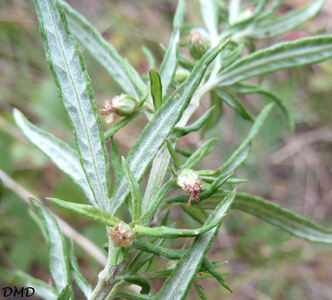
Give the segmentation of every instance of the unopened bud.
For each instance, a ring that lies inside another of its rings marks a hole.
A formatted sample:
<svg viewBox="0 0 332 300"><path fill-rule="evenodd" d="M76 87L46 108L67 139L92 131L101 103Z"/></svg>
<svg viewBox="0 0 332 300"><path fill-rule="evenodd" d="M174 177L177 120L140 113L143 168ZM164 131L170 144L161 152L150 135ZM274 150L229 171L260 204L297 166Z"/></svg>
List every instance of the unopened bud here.
<svg viewBox="0 0 332 300"><path fill-rule="evenodd" d="M117 245L121 247L128 247L130 246L132 242L134 237L134 233L133 230L126 224L120 223L116 225L109 231L108 235L112 238L112 241Z"/></svg>
<svg viewBox="0 0 332 300"><path fill-rule="evenodd" d="M175 83L178 83L179 84L186 80L186 79L189 75L191 73L187 70L183 68L178 68L176 71L174 78Z"/></svg>
<svg viewBox="0 0 332 300"><path fill-rule="evenodd" d="M100 114L102 114L102 115L115 113L121 116L126 116L130 115L135 112L138 107L139 101L135 98L126 94L122 94L117 96L108 101L105 101L104 109L99 110Z"/></svg>
<svg viewBox="0 0 332 300"><path fill-rule="evenodd" d="M203 37L200 31L196 30L192 30L190 36L190 54L196 59L200 59L206 52L209 49L210 45L209 41Z"/></svg>
<svg viewBox="0 0 332 300"><path fill-rule="evenodd" d="M197 173L190 169L183 169L179 174L177 178L177 185L184 190L189 194L189 200L187 204L188 205L190 205L193 200L195 201L199 200L200 196L201 184L201 179Z"/></svg>
<svg viewBox="0 0 332 300"><path fill-rule="evenodd" d="M121 94L121 95L114 97L111 101L111 105L116 112L120 115L126 115L124 116L131 115L137 109L138 105L139 104L137 99L131 96L125 94Z"/></svg>

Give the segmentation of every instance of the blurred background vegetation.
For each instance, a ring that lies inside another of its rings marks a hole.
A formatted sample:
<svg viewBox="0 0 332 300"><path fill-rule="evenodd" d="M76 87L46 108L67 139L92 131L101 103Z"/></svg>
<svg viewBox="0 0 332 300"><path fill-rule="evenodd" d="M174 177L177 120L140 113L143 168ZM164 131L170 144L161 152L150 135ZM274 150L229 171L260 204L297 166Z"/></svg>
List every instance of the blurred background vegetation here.
<svg viewBox="0 0 332 300"><path fill-rule="evenodd" d="M248 191L262 196L328 227L332 227L332 102L330 98L332 91L332 60L320 64L266 75L263 82L289 104L296 123L295 134L290 133L282 114L276 109L254 143L250 159L237 173L237 177L248 178L249 182L241 186L241 191ZM63 174L40 152L28 142L14 125L11 114L12 107L18 107L34 123L73 144L72 133L50 72L47 66L33 3L26 0L0 0L0 167L18 183L39 197L54 196L62 199L84 203L86 198L70 178ZM219 270L223 271L234 293L226 292L213 278L198 282L210 299L291 299L332 299L332 264L331 247L312 244L295 238L246 214L234 211L228 217L208 256L213 260L228 261ZM144 75L150 69L141 47L149 47L159 63L163 54L159 44L167 44L172 28L172 20L177 1L129 0L70 0L70 4L86 16L102 33L105 38ZM46 281L50 280L47 263L47 247L38 228L29 215L27 205L15 193L0 185L0 288L8 284L5 270L20 269ZM206 133L204 138L214 135L221 137L215 150L201 165L205 168L212 168L216 161L223 161L247 133L250 124L225 106L218 126ZM278 41L295 39L310 34L332 32L332 0L329 0L316 18L304 24L298 29L275 39L267 39L258 43L257 48L265 47ZM120 90L99 64L84 52L97 103L100 107L104 100L118 94ZM104 227L52 207L60 215L82 234L101 247L106 240ZM115 139L125 155L146 122L145 117L141 117L115 135ZM82 272L94 284L100 268L98 263L77 246L76 250ZM254 95L241 98L251 112L257 113L267 99ZM192 23L202 24L197 1L189 0L186 20ZM202 143L199 135L194 133L181 140L181 146L194 149ZM177 222L177 226L196 225L187 215L180 218L181 210L173 209L171 215ZM279 13L304 5L311 1L299 0L282 1ZM204 98L196 117L209 107L209 98ZM198 299L196 292L191 290L188 299ZM158 289L163 281L156 279L154 287ZM155 268L164 261L155 261Z"/></svg>

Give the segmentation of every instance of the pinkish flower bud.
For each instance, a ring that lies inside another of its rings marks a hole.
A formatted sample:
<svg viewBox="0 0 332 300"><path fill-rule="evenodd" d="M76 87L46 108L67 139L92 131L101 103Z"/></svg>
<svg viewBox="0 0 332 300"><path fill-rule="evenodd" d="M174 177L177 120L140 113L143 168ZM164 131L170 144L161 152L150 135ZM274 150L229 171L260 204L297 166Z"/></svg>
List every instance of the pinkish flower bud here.
<svg viewBox="0 0 332 300"><path fill-rule="evenodd" d="M190 205L193 200L198 201L200 197L201 183L201 179L197 173L190 169L183 169L179 174L177 178L177 185L184 190L189 194L189 200L187 204L188 205Z"/></svg>
<svg viewBox="0 0 332 300"><path fill-rule="evenodd" d="M133 230L126 224L120 223L116 225L109 231L108 235L109 235L112 239L115 244L121 247L128 247L130 246L132 242L134 237L134 233Z"/></svg>
<svg viewBox="0 0 332 300"><path fill-rule="evenodd" d="M190 53L194 59L200 59L205 53L209 49L210 45L209 41L203 37L200 31L196 30L192 30L190 36Z"/></svg>
<svg viewBox="0 0 332 300"><path fill-rule="evenodd" d="M125 94L121 94L121 95L115 97L108 101L105 101L104 108L104 109L99 110L100 114L104 115L113 113L117 114L121 116L126 116L130 115L135 112L138 107L139 103L139 101L135 98L131 96ZM115 119L115 115L114 114L113 119ZM108 121L109 124L112 121Z"/></svg>

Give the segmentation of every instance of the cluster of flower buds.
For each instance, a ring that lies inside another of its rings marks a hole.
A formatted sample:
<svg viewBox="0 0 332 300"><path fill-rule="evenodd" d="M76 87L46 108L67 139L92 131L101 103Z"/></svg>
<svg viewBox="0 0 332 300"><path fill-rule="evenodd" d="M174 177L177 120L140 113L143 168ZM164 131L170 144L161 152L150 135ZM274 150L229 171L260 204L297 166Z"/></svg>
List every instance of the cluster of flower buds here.
<svg viewBox="0 0 332 300"><path fill-rule="evenodd" d="M135 98L126 94L122 94L117 96L108 101L105 101L104 108L99 110L100 114L103 115L107 115L106 119L104 120L108 123L112 123L119 119L120 116L128 116L135 112L137 109L139 105L139 101Z"/></svg>
<svg viewBox="0 0 332 300"><path fill-rule="evenodd" d="M133 230L126 224L120 223L116 225L109 231L108 235L112 238L112 241L117 245L121 247L129 247L132 243L134 237L134 233Z"/></svg>
<svg viewBox="0 0 332 300"><path fill-rule="evenodd" d="M198 30L194 29L196 30L192 30L190 34L190 47L189 49L191 54L193 58L198 59L200 59L207 51L210 47L210 44L208 40L203 37L202 33Z"/></svg>
<svg viewBox="0 0 332 300"><path fill-rule="evenodd" d="M189 200L187 204L188 206L191 205L192 200L193 201L198 201L200 197L201 183L201 179L197 173L190 169L184 169L178 174L177 179L177 185L184 190L189 194Z"/></svg>

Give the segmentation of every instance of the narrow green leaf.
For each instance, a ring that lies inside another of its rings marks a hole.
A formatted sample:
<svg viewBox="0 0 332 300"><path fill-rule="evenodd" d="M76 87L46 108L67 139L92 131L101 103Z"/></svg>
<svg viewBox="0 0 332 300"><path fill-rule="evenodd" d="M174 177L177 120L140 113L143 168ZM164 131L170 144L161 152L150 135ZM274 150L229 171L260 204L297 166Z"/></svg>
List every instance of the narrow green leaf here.
<svg viewBox="0 0 332 300"><path fill-rule="evenodd" d="M236 198L232 205L232 209L240 210L253 215L290 233L291 235L314 242L332 244L332 229L325 228L299 215L272 202L268 201L261 197L246 193L237 193ZM210 210L215 208L225 196L228 192L221 192L215 194L209 198L196 204L196 203L193 204L201 208ZM182 204L187 200L183 199Z"/></svg>
<svg viewBox="0 0 332 300"><path fill-rule="evenodd" d="M58 139L46 131L43 130L30 123L18 109L14 109L13 113L14 119L17 125L30 142L36 146L49 157L52 162L61 170L72 178L74 182L78 184L83 190L86 195L93 205L97 205L96 201L92 193L79 159L78 155L75 150L70 147L69 145Z"/></svg>
<svg viewBox="0 0 332 300"><path fill-rule="evenodd" d="M92 288L90 284L84 277L81 272L78 264L76 258L74 249L74 245L71 239L71 244L70 259L72 270L72 276L80 290L82 291L86 298L88 300L92 293Z"/></svg>
<svg viewBox="0 0 332 300"><path fill-rule="evenodd" d="M70 30L80 42L90 53L107 71L110 75L120 86L126 93L137 98L144 98L147 93L147 89L143 81L135 69L131 66L127 60L121 57L113 46L101 36L101 34L80 14L71 7L65 1L59 1L68 18Z"/></svg>
<svg viewBox="0 0 332 300"><path fill-rule="evenodd" d="M165 196L173 186L174 182L171 178L159 189L151 200L149 205L144 214L142 218L142 224L145 225L149 224L150 221L155 214L160 205L164 199Z"/></svg>
<svg viewBox="0 0 332 300"><path fill-rule="evenodd" d="M163 89L162 96L165 97L173 80L177 66L178 60L178 48L180 37L180 29L184 18L185 12L185 0L179 0L177 9L174 17L173 24L174 29L169 43L169 46L164 56L160 69L160 75Z"/></svg>
<svg viewBox="0 0 332 300"><path fill-rule="evenodd" d="M155 113L149 123L147 124L132 148L129 153L127 158L128 164L136 180L140 181L150 164L153 158L165 139L173 129L175 125L181 117L184 110L188 105L193 94L199 85L209 65L218 54L224 49L228 42L228 40L206 53L197 64L191 74L186 80L162 105ZM123 203L129 192L128 186L126 184L125 178L122 179L117 187L111 201L111 213L115 213L122 203Z"/></svg>
<svg viewBox="0 0 332 300"><path fill-rule="evenodd" d="M182 237L197 236L208 231L217 225L220 220L215 218L219 211L219 205L208 217L208 218L203 226L197 229L180 229L172 228L164 226L156 227L148 227L140 225L136 225L134 229L138 234L146 235L151 236L155 236L169 238Z"/></svg>
<svg viewBox="0 0 332 300"><path fill-rule="evenodd" d="M218 282L229 291L232 292L232 291L228 285L226 283L224 279L221 274L217 271L211 262L206 259L203 262L203 267L214 277L215 277Z"/></svg>
<svg viewBox="0 0 332 300"><path fill-rule="evenodd" d="M274 93L257 85L253 85L249 84L240 83L232 86L231 85L231 89L232 89L238 93L245 94L249 94L256 93L271 98L279 107L285 115L287 119L288 123L288 125L291 131L294 131L294 122L292 118L291 114L288 108L285 104L283 100L281 99Z"/></svg>
<svg viewBox="0 0 332 300"><path fill-rule="evenodd" d="M247 56L232 64L221 72L217 83L223 86L230 85L235 83L252 77L261 75L279 70L315 63L331 58L332 54L332 35L322 35L318 36L305 38L290 42L284 42L261 50Z"/></svg>
<svg viewBox="0 0 332 300"><path fill-rule="evenodd" d="M213 145L219 140L216 138L211 138L206 142L189 157L183 165L182 169L186 168L190 168L189 169L197 165L202 159L213 151Z"/></svg>
<svg viewBox="0 0 332 300"><path fill-rule="evenodd" d="M204 127L202 131L202 137L204 136L205 132L216 127L219 124L223 110L223 103L221 98L213 91L211 91L210 94L211 109L213 109L211 114L204 125Z"/></svg>
<svg viewBox="0 0 332 300"><path fill-rule="evenodd" d="M307 219L279 206L260 197L244 193L239 193L236 198L232 207L254 215L259 218L283 229L293 235L300 238L308 240L312 242L325 243L332 244L332 231L314 223Z"/></svg>
<svg viewBox="0 0 332 300"><path fill-rule="evenodd" d="M202 300L208 300L208 299L203 292L196 283L194 283L194 287L197 293Z"/></svg>
<svg viewBox="0 0 332 300"><path fill-rule="evenodd" d="M189 289L195 278L212 243L217 234L222 221L230 207L235 197L235 193L232 193L221 202L216 209L216 213L211 221L217 221L218 225L214 228L196 238L192 244L188 252L177 264L175 269L165 283L162 288L157 294L156 299L161 300L180 300L185 299Z"/></svg>
<svg viewBox="0 0 332 300"><path fill-rule="evenodd" d="M162 87L161 80L159 74L156 70L152 69L149 72L150 81L150 85L151 95L153 99L153 102L155 110L156 110L161 106L162 102Z"/></svg>
<svg viewBox="0 0 332 300"><path fill-rule="evenodd" d="M19 282L25 286L34 288L35 292L35 295L43 299L48 300L53 300L57 299L57 294L54 288L47 283L41 280L37 279L22 271L18 270L13 273L13 276L10 281Z"/></svg>
<svg viewBox="0 0 332 300"><path fill-rule="evenodd" d="M172 158L176 166L176 167L180 169L181 167L181 162L177 156L176 153L171 144L167 139L166 141L167 147Z"/></svg>
<svg viewBox="0 0 332 300"><path fill-rule="evenodd" d="M114 186L116 186L121 177L121 176L123 173L122 166L122 162L120 154L117 146L114 140L114 138L111 138L111 157L113 170L115 178L115 182Z"/></svg>
<svg viewBox="0 0 332 300"><path fill-rule="evenodd" d="M200 130L202 127L208 123L211 117L215 115L215 110L219 110L218 109L215 105L212 105L197 121L190 125L185 127L175 127L172 134L172 137L177 138L181 137L190 133L196 131Z"/></svg>
<svg viewBox="0 0 332 300"><path fill-rule="evenodd" d="M104 132L104 138L105 140L112 136L116 133L122 128L128 124L134 119L142 113L142 110L139 110L137 111L131 115L123 119L118 123L117 123L113 126Z"/></svg>
<svg viewBox="0 0 332 300"><path fill-rule="evenodd" d="M106 211L90 205L74 203L65 201L55 198L46 198L51 201L55 204L60 207L78 214L98 222L104 224L108 226L113 226L121 222L121 220L114 216L113 216Z"/></svg>
<svg viewBox="0 0 332 300"><path fill-rule="evenodd" d="M279 35L288 31L298 26L307 20L315 16L320 10L324 4L325 0L314 0L313 2L302 8L292 11L283 16L271 18L271 17L264 19L256 24L255 25L254 29L250 30L249 36L253 38L260 38L271 37Z"/></svg>
<svg viewBox="0 0 332 300"><path fill-rule="evenodd" d="M134 222L139 221L141 216L141 210L142 198L140 189L139 185L131 171L129 166L126 160L122 157L122 167L128 183L130 188L132 201L132 212L133 210L132 221Z"/></svg>
<svg viewBox="0 0 332 300"><path fill-rule="evenodd" d="M45 226L47 237L49 251L50 267L51 274L55 284L58 293L61 293L64 288L68 286L72 293L71 284L71 278L68 263L68 259L66 245L64 238L54 217L40 204L36 200L30 199L31 202L38 212Z"/></svg>
<svg viewBox="0 0 332 300"><path fill-rule="evenodd" d="M218 41L218 9L215 0L201 0L199 1L200 5L200 9L203 20L206 27L208 31L212 45L217 39Z"/></svg>
<svg viewBox="0 0 332 300"><path fill-rule="evenodd" d="M228 173L223 173L221 174L216 178L215 179L211 185L207 187L207 188L201 195L200 199L202 199L202 200L207 198L217 191L232 175L232 172L226 172Z"/></svg>
<svg viewBox="0 0 332 300"><path fill-rule="evenodd" d="M116 295L116 298L125 298L131 300L155 300L154 297L142 294L138 294L127 292L121 292Z"/></svg>
<svg viewBox="0 0 332 300"><path fill-rule="evenodd" d="M217 95L229 106L235 110L239 115L245 119L250 121L254 121L254 119L252 115L248 112L240 100L229 90L222 88L218 88L214 90Z"/></svg>
<svg viewBox="0 0 332 300"><path fill-rule="evenodd" d="M72 292L69 286L66 286L61 292L57 298L57 300L68 300L72 299Z"/></svg>
<svg viewBox="0 0 332 300"><path fill-rule="evenodd" d="M185 157L189 157L195 152L187 150L176 147L175 150L175 151Z"/></svg>
<svg viewBox="0 0 332 300"><path fill-rule="evenodd" d="M156 66L155 59L152 53L148 48L143 46L142 49L143 52L147 60L149 65L149 69L155 69Z"/></svg>
<svg viewBox="0 0 332 300"><path fill-rule="evenodd" d="M40 30L45 46L47 59L48 63L60 92L64 105L72 123L76 142L82 166L95 197L97 203L101 206L106 206L108 199L108 163L101 125L94 101L89 78L85 68L84 62L74 38L70 34L65 17L57 1L51 0L36 0L35 2L40 25Z"/></svg>
<svg viewBox="0 0 332 300"><path fill-rule="evenodd" d="M156 245L144 240L139 239L135 239L132 244L132 247L139 250L151 253L158 256L162 256L171 259L179 259L185 254L187 250L181 249L179 249L175 250L166 248Z"/></svg>
<svg viewBox="0 0 332 300"><path fill-rule="evenodd" d="M236 161L241 163L245 160L248 155L249 148L248 147L253 139L254 139L263 125L267 117L274 105L275 104L271 103L267 105L266 105L261 112L257 117L247 136L237 149L236 149L225 163L221 166L221 170L225 171L230 169L230 165L231 167ZM239 165L238 162L237 165Z"/></svg>
<svg viewBox="0 0 332 300"><path fill-rule="evenodd" d="M217 221L213 221L215 222L210 222L197 229L180 229L172 228L164 226L154 227L148 227L140 225L135 226L135 232L142 235L169 238L190 237L197 236L208 231L217 225Z"/></svg>
<svg viewBox="0 0 332 300"><path fill-rule="evenodd" d="M207 216L206 212L202 209L194 206L181 205L181 207L185 213L192 217L195 220L202 224L204 223L207 217Z"/></svg>

